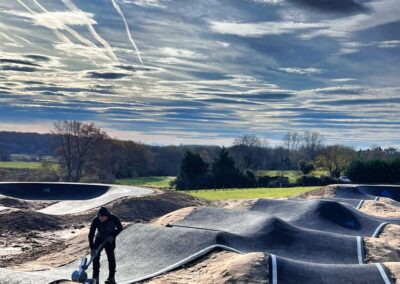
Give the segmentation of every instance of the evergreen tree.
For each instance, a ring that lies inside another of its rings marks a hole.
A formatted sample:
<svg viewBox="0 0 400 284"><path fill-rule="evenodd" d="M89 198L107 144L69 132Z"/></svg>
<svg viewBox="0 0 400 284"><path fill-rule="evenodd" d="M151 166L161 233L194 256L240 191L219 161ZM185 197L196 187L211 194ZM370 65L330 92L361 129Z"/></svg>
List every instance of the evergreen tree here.
<svg viewBox="0 0 400 284"><path fill-rule="evenodd" d="M226 148L223 147L219 154L213 162L211 168L211 176L213 187L219 188L240 187L241 181L242 176L239 171L235 166L234 160L229 154Z"/></svg>
<svg viewBox="0 0 400 284"><path fill-rule="evenodd" d="M208 173L208 164L204 162L204 161L199 154L190 151L186 151L179 170L177 178L175 181L176 189L181 190L196 189L203 188L207 185Z"/></svg>

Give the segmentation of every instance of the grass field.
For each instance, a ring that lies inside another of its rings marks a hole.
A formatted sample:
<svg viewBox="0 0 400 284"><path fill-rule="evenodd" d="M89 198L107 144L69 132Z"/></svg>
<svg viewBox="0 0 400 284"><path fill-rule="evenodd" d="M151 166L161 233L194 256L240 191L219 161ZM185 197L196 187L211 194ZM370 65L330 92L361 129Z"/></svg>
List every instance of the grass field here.
<svg viewBox="0 0 400 284"><path fill-rule="evenodd" d="M282 198L291 196L306 192L312 190L319 188L320 187L293 187L289 188L262 188L240 189L211 190L207 190L189 191L188 193L193 196L210 200L217 200L240 199L267 198Z"/></svg>
<svg viewBox="0 0 400 284"><path fill-rule="evenodd" d="M42 166L43 165L39 162L0 162L0 168L7 169L40 169Z"/></svg>
<svg viewBox="0 0 400 284"><path fill-rule="evenodd" d="M302 174L300 171L290 170L288 171L261 171L257 172L257 175L260 176L266 175L271 176L284 176L289 178L289 182L291 183L295 183L297 180ZM329 173L327 171L323 170L316 170L311 173L314 176L319 177L325 175L329 175Z"/></svg>
<svg viewBox="0 0 400 284"><path fill-rule="evenodd" d="M193 196L210 200L244 199L261 198L279 198L288 197L319 188L320 187L291 187L289 188L262 188L240 189L233 189L215 190L213 189L184 192ZM120 179L116 180L116 184L139 186L145 186L159 188L169 188L169 182L176 178L172 176L152 176L150 177L139 177L127 179Z"/></svg>
<svg viewBox="0 0 400 284"><path fill-rule="evenodd" d="M159 188L168 188L170 187L169 183L170 181L175 179L175 177L173 176L152 176L150 177L139 177L127 179L120 179L116 180L116 184L126 185L141 186L145 186Z"/></svg>

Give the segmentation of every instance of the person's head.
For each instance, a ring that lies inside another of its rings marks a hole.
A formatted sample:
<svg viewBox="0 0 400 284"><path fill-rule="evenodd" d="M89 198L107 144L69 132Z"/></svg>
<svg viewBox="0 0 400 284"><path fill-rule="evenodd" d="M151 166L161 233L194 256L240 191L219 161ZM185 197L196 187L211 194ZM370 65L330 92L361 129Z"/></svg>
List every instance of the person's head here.
<svg viewBox="0 0 400 284"><path fill-rule="evenodd" d="M106 222L108 219L110 214L107 208L105 207L101 207L98 213L98 217L101 223L102 222Z"/></svg>

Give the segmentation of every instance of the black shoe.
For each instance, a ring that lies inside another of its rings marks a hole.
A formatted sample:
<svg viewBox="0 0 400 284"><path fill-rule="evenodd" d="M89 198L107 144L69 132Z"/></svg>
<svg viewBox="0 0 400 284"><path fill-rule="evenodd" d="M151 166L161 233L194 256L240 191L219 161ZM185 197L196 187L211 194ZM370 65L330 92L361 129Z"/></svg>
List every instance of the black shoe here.
<svg viewBox="0 0 400 284"><path fill-rule="evenodd" d="M108 277L108 278L105 282L105 284L116 284L115 279L114 277Z"/></svg>

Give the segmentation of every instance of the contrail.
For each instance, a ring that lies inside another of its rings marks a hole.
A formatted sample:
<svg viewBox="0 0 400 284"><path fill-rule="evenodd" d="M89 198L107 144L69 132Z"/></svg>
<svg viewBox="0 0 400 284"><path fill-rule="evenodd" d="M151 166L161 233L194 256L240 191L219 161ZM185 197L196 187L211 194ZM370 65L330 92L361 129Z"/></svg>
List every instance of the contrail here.
<svg viewBox="0 0 400 284"><path fill-rule="evenodd" d="M57 30L53 30L53 31L58 38L62 41L66 43L72 43L69 39L69 38L64 35ZM34 15L37 14L34 10L30 9L22 0L17 0L24 8L32 14Z"/></svg>
<svg viewBox="0 0 400 284"><path fill-rule="evenodd" d="M88 23L87 22L87 26L89 30L93 37L101 43L107 51L111 58L118 63L119 63L119 61L112 48L105 39L104 39L97 33L92 24ZM75 11L82 12L72 1L68 0L63 0L64 3L70 10Z"/></svg>
<svg viewBox="0 0 400 284"><path fill-rule="evenodd" d="M65 30L67 31L74 36L80 41L88 46L90 46L94 48L97 48L97 46L89 40L80 35L80 34L68 26L66 25L64 25ZM33 0L34 3L44 12L48 13L49 11L44 7L36 0Z"/></svg>
<svg viewBox="0 0 400 284"><path fill-rule="evenodd" d="M1 35L9 41L13 43L17 44L17 43L14 39L2 32L0 32Z"/></svg>
<svg viewBox="0 0 400 284"><path fill-rule="evenodd" d="M32 44L33 43L24 38L20 36L16 35L16 37L20 39L22 41L28 44Z"/></svg>
<svg viewBox="0 0 400 284"><path fill-rule="evenodd" d="M79 35L79 34L67 26L65 26L66 30L76 37L79 40L83 43L97 48L97 46L93 44L93 43ZM66 36L62 33L56 29L51 29L58 38L63 42L69 44L73 44L73 42ZM17 0L22 6L32 14L34 15L38 14L33 10L31 9L21 0ZM36 5L43 11L48 13L48 10L43 7L37 0L33 0ZM89 59L93 64L97 66L96 62L95 62L91 59Z"/></svg>
<svg viewBox="0 0 400 284"><path fill-rule="evenodd" d="M30 13L35 14L35 12L31 9L23 2L21 0L17 0L24 8L30 12Z"/></svg>
<svg viewBox="0 0 400 284"><path fill-rule="evenodd" d="M129 39L137 54L138 58L142 65L143 65L143 62L141 58L140 52L133 39L127 22L125 17L120 7L116 2L115 0L111 0L112 3L117 12L119 13L124 22L127 34Z"/></svg>

